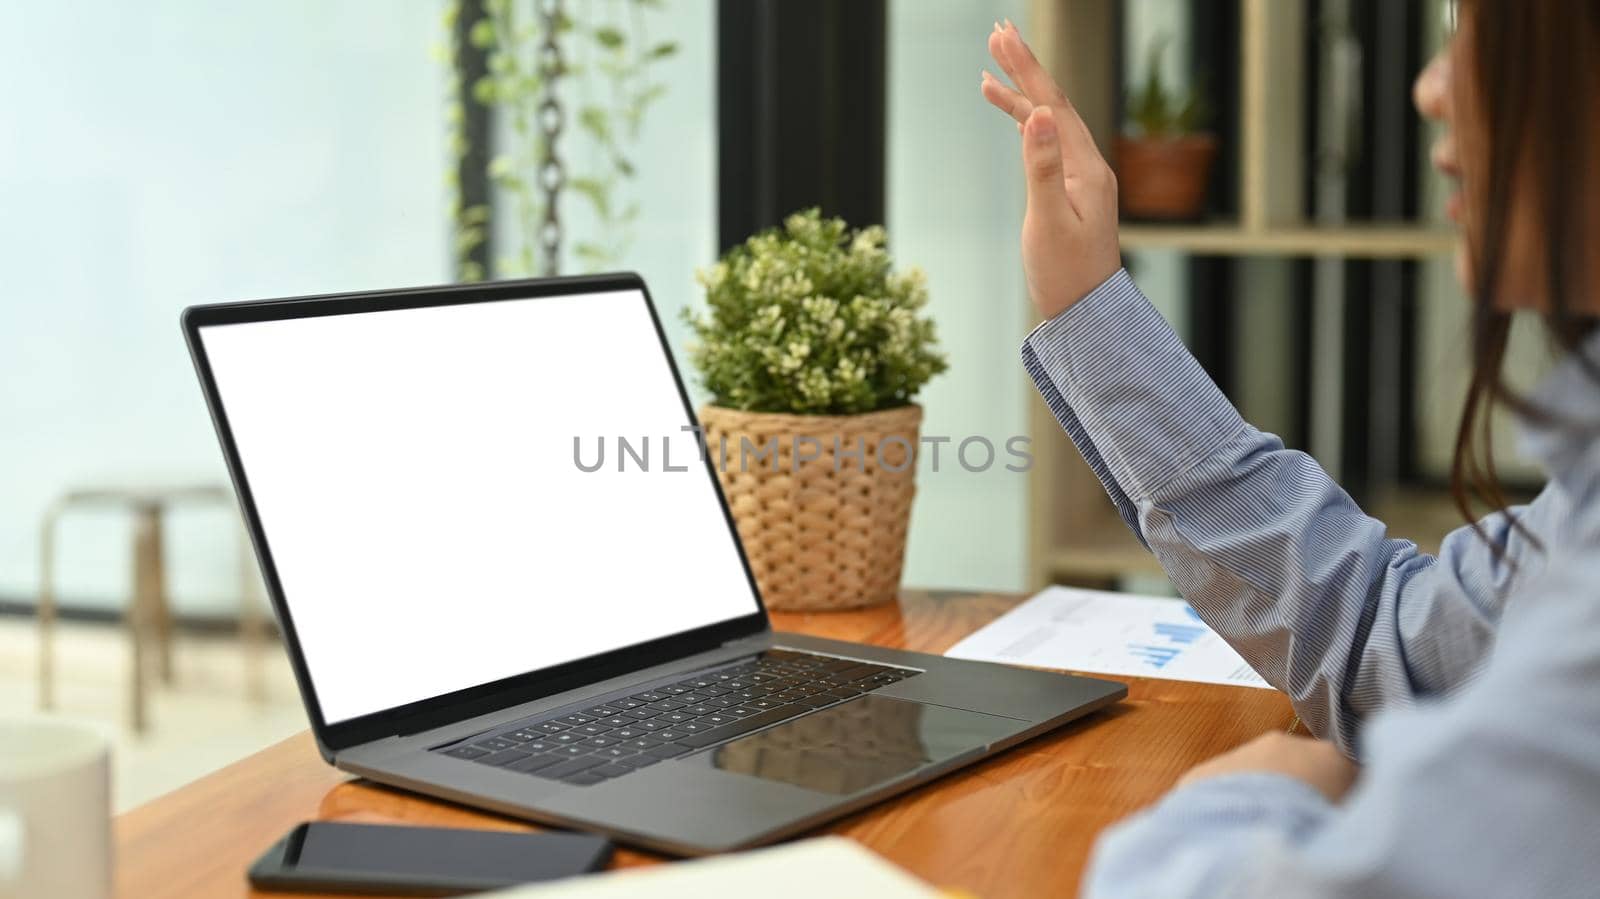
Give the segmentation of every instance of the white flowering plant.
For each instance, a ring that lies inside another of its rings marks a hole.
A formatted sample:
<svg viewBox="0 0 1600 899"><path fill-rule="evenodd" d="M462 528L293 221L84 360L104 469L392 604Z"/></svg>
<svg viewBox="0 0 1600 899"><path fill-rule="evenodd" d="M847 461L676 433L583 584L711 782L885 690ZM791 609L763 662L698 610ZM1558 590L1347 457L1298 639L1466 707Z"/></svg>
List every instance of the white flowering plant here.
<svg viewBox="0 0 1600 899"><path fill-rule="evenodd" d="M707 312L684 311L697 340L690 346L691 358L717 405L747 411L826 415L863 413L907 405L930 379L948 367L938 348L933 321L919 313L928 300L925 274L915 267L896 272L885 248L885 232L879 225L852 231L841 218L824 218L815 208L790 215L782 226L753 236L696 277L706 292Z"/></svg>

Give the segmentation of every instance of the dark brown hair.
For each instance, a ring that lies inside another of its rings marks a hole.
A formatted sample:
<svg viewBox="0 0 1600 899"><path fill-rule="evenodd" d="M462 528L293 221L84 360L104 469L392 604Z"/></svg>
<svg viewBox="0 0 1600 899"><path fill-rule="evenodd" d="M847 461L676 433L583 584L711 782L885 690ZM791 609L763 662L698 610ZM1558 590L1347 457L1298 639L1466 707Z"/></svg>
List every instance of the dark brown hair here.
<svg viewBox="0 0 1600 899"><path fill-rule="evenodd" d="M1508 505L1495 471L1490 412L1497 402L1539 422L1550 416L1507 386L1503 371L1512 315L1503 299L1514 209L1529 204L1539 232L1541 289L1539 313L1554 350L1576 351L1595 328L1594 297L1580 296L1592 276L1587 254L1600 251L1600 233L1589 233L1600 221L1600 210L1589 208L1596 196L1589 168L1600 161L1600 140L1592 116L1597 62L1600 58L1600 4L1590 0L1462 0L1462 16L1471 22L1465 34L1471 72L1466 74L1484 147L1480 152L1485 180L1478 194L1482 207L1469 213L1479 226L1470 246L1474 280L1471 337L1472 375L1456 440L1451 485L1456 504L1468 521L1475 520L1474 503L1499 511ZM1600 386L1600 367L1584 356L1591 375Z"/></svg>

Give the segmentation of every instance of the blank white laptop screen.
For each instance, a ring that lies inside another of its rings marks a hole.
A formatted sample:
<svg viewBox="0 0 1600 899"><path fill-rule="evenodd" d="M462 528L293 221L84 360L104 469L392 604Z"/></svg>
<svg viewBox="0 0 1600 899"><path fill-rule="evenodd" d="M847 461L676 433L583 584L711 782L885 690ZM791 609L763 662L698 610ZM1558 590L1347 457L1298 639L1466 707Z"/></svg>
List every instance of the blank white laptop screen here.
<svg viewBox="0 0 1600 899"><path fill-rule="evenodd" d="M201 327L199 332L324 717L332 723L753 613L758 608L693 432L642 292L620 291ZM618 436L648 447L647 472L630 455L619 472Z"/></svg>

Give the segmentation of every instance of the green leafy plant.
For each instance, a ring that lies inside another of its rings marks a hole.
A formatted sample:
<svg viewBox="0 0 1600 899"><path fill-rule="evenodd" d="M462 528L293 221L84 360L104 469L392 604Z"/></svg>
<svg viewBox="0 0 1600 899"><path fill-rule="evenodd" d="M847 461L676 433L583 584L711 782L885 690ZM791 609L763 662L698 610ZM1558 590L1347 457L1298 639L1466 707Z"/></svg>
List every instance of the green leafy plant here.
<svg viewBox="0 0 1600 899"><path fill-rule="evenodd" d="M938 350L933 320L918 314L928 301L925 274L915 267L896 272L885 248L885 230L877 226L851 231L841 218L824 219L816 208L790 215L781 227L753 236L696 276L706 292L707 312L684 311L696 339L689 352L716 404L740 410L805 414L854 414L907 405L929 380L948 366Z"/></svg>
<svg viewBox="0 0 1600 899"><path fill-rule="evenodd" d="M1155 40L1150 47L1146 76L1138 89L1130 93L1127 102L1127 115L1135 134L1150 138L1168 138L1193 134L1202 130L1209 115L1209 104L1199 84L1181 92L1167 84L1163 74L1163 59L1170 39L1164 35Z"/></svg>
<svg viewBox="0 0 1600 899"><path fill-rule="evenodd" d="M663 0L615 0L606 4L584 3L578 16L567 15L563 3L554 2L554 16L539 16L540 0L485 0L485 17L473 23L468 34L473 46L486 52L488 73L470 86L470 101L496 109L506 117L509 150L488 160L487 176L512 208L518 242L516 253L493 260L497 276L556 274L542 269L538 252L547 214L541 169L556 153L546 140L543 104L552 99L562 104L565 132L587 135L592 152L569 154L561 159L566 174L562 187L588 202L596 216L596 236L573 243L572 253L592 271L615 264L627 250L639 209L636 202L623 202L621 183L637 172L629 155L649 107L667 92L666 84L653 77L654 67L679 51L676 42L649 40L645 11L663 7ZM458 268L463 280L478 280L490 275L471 263L470 253L486 239L491 226L488 208L462 205L455 168L470 150L462 126L466 114L459 99L461 84L458 60L449 57L451 100L446 109L449 147L454 162L448 175ZM447 3L443 25L447 36L453 33L461 12L459 0ZM546 41L558 47L560 64L552 64Z"/></svg>

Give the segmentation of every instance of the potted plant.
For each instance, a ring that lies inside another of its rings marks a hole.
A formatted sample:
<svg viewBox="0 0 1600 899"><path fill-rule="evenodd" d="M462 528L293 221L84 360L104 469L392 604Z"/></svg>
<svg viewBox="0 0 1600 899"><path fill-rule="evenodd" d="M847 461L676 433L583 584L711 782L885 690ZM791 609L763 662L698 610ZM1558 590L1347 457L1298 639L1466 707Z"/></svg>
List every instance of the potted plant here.
<svg viewBox="0 0 1600 899"><path fill-rule="evenodd" d="M1127 217L1169 220L1193 219L1200 214L1218 145L1216 135L1203 131L1206 103L1199 86L1180 92L1167 84L1161 71L1166 39L1158 39L1151 48L1147 74L1140 88L1129 96L1127 107L1129 126L1118 139L1117 146L1121 209Z"/></svg>
<svg viewBox="0 0 1600 899"><path fill-rule="evenodd" d="M887 602L898 595L913 488L922 409L912 401L920 389L946 366L930 319L919 314L927 299L925 276L916 268L894 272L881 226L850 231L844 221L810 210L789 216L782 227L753 236L696 277L707 293L705 313L684 312L696 339L689 353L713 402L701 409L705 446L715 464L763 597L776 610L848 608Z"/></svg>

